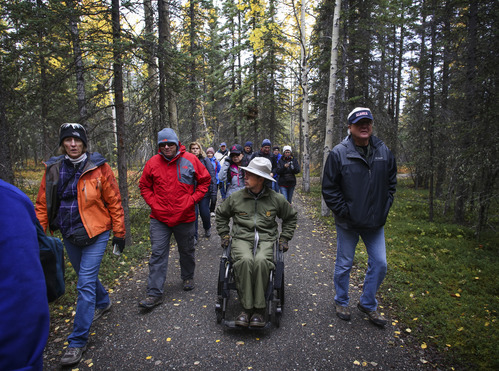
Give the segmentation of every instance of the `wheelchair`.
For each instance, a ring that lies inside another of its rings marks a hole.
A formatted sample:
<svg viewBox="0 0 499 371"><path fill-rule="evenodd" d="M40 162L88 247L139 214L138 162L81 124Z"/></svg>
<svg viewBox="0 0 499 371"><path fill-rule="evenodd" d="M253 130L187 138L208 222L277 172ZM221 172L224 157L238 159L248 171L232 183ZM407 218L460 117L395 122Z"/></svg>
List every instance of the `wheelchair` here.
<svg viewBox="0 0 499 371"><path fill-rule="evenodd" d="M265 327L247 327L250 329L265 329L270 327L273 319L274 324L279 328L284 305L284 260L283 251L279 250L278 238L274 244L274 269L270 270L269 282L265 294L266 302L265 317ZM220 259L217 292L217 301L215 307L217 323L221 323L225 326L231 328L237 328L234 320L227 320L226 316L229 309L229 300L231 296L231 291L237 290L231 255L231 242L224 251Z"/></svg>

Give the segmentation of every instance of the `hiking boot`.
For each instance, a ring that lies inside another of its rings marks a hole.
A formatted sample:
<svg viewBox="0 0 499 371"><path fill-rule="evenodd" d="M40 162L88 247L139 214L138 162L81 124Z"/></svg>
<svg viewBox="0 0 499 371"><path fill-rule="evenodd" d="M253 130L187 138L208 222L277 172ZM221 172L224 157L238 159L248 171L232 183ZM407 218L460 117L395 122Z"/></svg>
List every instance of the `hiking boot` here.
<svg viewBox="0 0 499 371"><path fill-rule="evenodd" d="M237 326L244 327L248 327L249 325L249 316L246 312L242 311L238 316L235 321L235 325Z"/></svg>
<svg viewBox="0 0 499 371"><path fill-rule="evenodd" d="M265 326L265 322L264 317L261 313L255 312L251 317L249 325L252 327L263 327Z"/></svg>
<svg viewBox="0 0 499 371"><path fill-rule="evenodd" d="M149 296L146 298L139 302L139 306L143 307L144 308L150 309L162 303L164 301L163 300L162 296Z"/></svg>
<svg viewBox="0 0 499 371"><path fill-rule="evenodd" d="M109 302L105 307L101 308L96 308L94 314L93 322L94 322L100 318L111 309L112 304L110 300Z"/></svg>
<svg viewBox="0 0 499 371"><path fill-rule="evenodd" d="M183 281L183 290L186 291L190 291L194 289L194 283L193 279L188 279Z"/></svg>
<svg viewBox="0 0 499 371"><path fill-rule="evenodd" d="M215 213L213 212L211 212L210 215L211 217L215 217Z"/></svg>
<svg viewBox="0 0 499 371"><path fill-rule="evenodd" d="M205 237L208 238L211 236L211 228L207 229L205 229Z"/></svg>
<svg viewBox="0 0 499 371"><path fill-rule="evenodd" d="M380 314L376 311L369 311L368 309L361 305L360 301L357 306L360 311L366 314L371 322L380 327L384 327L387 323L387 320Z"/></svg>
<svg viewBox="0 0 499 371"><path fill-rule="evenodd" d="M79 348L74 347L70 347L66 348L66 350L62 358L61 357L60 365L63 366L67 366L74 365L80 362L83 353L86 349L86 346Z"/></svg>
<svg viewBox="0 0 499 371"><path fill-rule="evenodd" d="M348 306L344 306L337 304L335 306L336 311L336 315L341 319L347 321L349 321L351 318L351 314L350 309Z"/></svg>

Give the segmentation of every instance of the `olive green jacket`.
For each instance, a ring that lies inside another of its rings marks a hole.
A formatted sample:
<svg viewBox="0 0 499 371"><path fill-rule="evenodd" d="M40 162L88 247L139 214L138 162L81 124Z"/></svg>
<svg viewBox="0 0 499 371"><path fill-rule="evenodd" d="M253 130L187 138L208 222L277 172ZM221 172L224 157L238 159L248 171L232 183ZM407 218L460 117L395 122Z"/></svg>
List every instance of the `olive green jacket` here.
<svg viewBox="0 0 499 371"><path fill-rule="evenodd" d="M256 197L245 188L234 193L225 200L216 210L216 219L217 233L222 237L229 234L233 237L245 240L254 241L255 231L258 231L260 241L274 241L279 237L278 224L275 217L282 219L282 230L280 236L281 239L290 240L293 236L297 221L297 213L287 201L283 195L279 194L264 186L264 191ZM231 217L233 221L231 229L229 224Z"/></svg>

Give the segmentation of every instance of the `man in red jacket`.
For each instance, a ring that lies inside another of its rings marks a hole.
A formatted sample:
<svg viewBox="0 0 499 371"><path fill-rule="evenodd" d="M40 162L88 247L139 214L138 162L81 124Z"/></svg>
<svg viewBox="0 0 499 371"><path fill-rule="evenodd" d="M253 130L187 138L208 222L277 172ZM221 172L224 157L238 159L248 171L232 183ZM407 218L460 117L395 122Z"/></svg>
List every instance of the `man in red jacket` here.
<svg viewBox="0 0 499 371"><path fill-rule="evenodd" d="M163 288L166 278L171 235L173 233L177 242L184 290L188 291L194 288L195 253L194 240L195 205L203 198L208 189L211 182L211 177L205 166L201 164L197 157L185 150L185 146L180 143L176 134L171 128L165 128L158 133L158 141L159 151L146 164L139 183L142 196L151 209L150 220L150 235L152 252L149 263L149 273L146 298L139 302L139 306L150 309L163 302Z"/></svg>

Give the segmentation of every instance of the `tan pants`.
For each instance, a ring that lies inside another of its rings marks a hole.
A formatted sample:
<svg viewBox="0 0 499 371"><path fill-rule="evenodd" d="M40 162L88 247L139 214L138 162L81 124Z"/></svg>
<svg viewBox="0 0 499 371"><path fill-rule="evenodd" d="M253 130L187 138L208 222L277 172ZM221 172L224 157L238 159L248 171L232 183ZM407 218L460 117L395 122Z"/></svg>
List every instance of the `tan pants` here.
<svg viewBox="0 0 499 371"><path fill-rule="evenodd" d="M269 241L259 241L255 256L253 253L253 241L249 241L233 238L232 241L231 253L238 292L241 303L244 309L248 310L257 309L262 309L266 307L265 292L268 285L270 270L274 268L273 259L273 247L274 243Z"/></svg>

